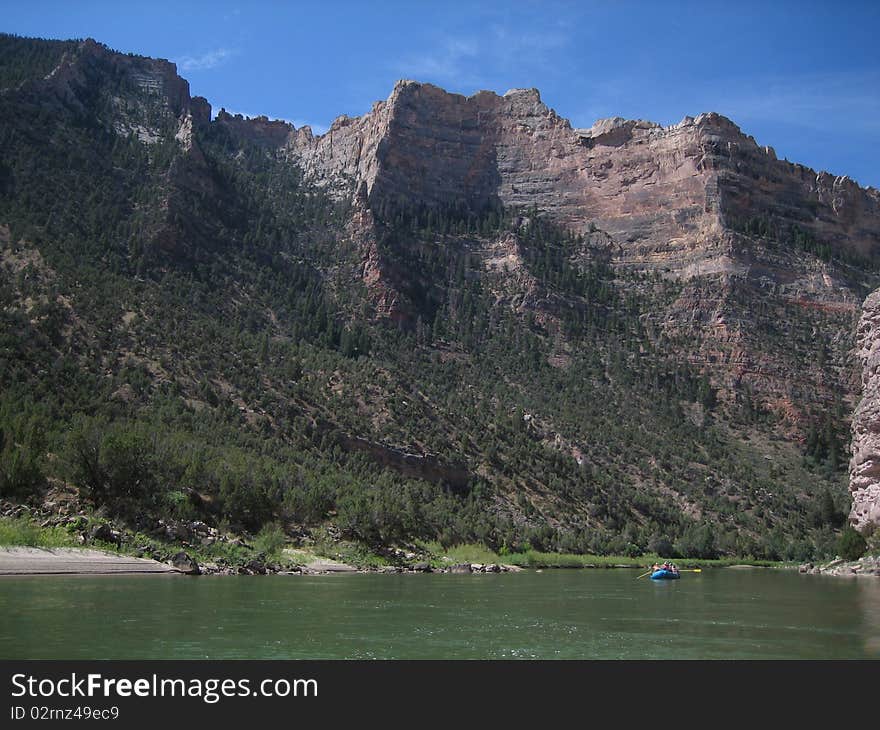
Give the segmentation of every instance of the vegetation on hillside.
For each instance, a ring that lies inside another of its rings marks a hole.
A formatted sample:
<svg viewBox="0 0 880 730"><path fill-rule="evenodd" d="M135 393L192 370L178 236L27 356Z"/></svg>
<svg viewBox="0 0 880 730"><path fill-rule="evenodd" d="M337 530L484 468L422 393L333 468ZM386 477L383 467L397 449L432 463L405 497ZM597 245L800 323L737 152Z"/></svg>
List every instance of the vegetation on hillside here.
<svg viewBox="0 0 880 730"><path fill-rule="evenodd" d="M710 377L681 356L679 346L646 318L678 295L674 284L611 267L601 235L573 236L535 210L375 208L386 285L397 288L405 315L398 324L377 316L359 273L364 262L346 229L350 208L308 184L292 163L213 124L197 138L203 160L184 152L158 107L151 112L166 135L152 145L105 123L117 95L141 93L98 68L91 69L87 115L18 102L13 93L0 101L0 498L39 501L50 481L74 484L91 507L145 531L159 519L200 520L260 535L268 547L278 542L277 529L336 527L342 536L374 547L425 539L445 547L475 542L499 553L531 551L705 558L744 556L766 560L803 560L833 552L846 498L841 418L817 425L804 447L780 438L773 416L743 404L720 404ZM470 475L465 486L383 465L356 438L386 453L429 454L443 470L459 464ZM482 251L509 240L521 265L516 272L487 270ZM33 52L35 78L58 49ZM22 40L0 38L0 59L8 57ZM28 75L11 67L9 79Z"/></svg>

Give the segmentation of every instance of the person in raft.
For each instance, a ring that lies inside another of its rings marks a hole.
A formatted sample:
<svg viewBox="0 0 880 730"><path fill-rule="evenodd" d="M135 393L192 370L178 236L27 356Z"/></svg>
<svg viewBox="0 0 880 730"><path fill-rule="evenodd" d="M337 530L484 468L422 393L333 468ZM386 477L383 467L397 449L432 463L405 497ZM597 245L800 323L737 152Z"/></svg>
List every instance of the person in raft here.
<svg viewBox="0 0 880 730"><path fill-rule="evenodd" d="M658 570L662 570L678 574L678 568L673 564L666 560L661 566L654 564L652 570L656 571Z"/></svg>

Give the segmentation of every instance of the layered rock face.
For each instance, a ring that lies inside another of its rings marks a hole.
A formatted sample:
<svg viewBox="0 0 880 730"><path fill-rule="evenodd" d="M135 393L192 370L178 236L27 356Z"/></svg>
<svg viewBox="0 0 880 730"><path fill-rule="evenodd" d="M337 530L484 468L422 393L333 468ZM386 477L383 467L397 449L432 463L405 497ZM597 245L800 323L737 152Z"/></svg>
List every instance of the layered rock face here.
<svg viewBox="0 0 880 730"><path fill-rule="evenodd" d="M803 257L768 256L742 228L751 222L772 220L776 231L788 235L795 227L838 252L868 256L880 250L880 191L862 189L852 181L778 160L771 148L761 147L725 117L707 113L666 128L644 121L602 120L589 129L576 129L541 102L537 90L513 90L501 96L486 91L464 98L429 85L402 80L388 98L360 119L338 118L326 134L315 138L308 128L289 132L285 151L302 166L310 178L343 194L364 193L374 210L393 204L477 207L495 199L507 206L537 207L580 234L598 228L610 234L616 264L677 279L734 278L766 290L768 280L779 285L781 297L855 312L864 295L857 282Z"/></svg>
<svg viewBox="0 0 880 730"><path fill-rule="evenodd" d="M286 148L314 180L339 190L364 188L373 206L397 201L413 205L478 205L494 198L508 206L535 206L582 233L592 224L610 233L618 244L620 261L688 276L707 272L695 266L694 244L753 218L772 217L780 224L796 224L835 247L867 255L880 245L880 192L862 189L852 181L778 160L771 148L761 147L729 120L711 112L666 128L649 122L604 119L589 129L575 129L542 102L536 89L512 90L501 96L485 91L466 98L427 84L401 80L386 101L376 103L371 112L357 119L339 117L324 136L314 137L307 128L289 133Z"/></svg>
<svg viewBox="0 0 880 730"><path fill-rule="evenodd" d="M854 415L852 425L852 459L850 465L850 489L853 502L849 520L859 530L871 525L880 526L880 290L876 290L866 299L858 328L858 357L862 366L862 396Z"/></svg>
<svg viewBox="0 0 880 730"><path fill-rule="evenodd" d="M748 385L765 407L796 423L804 418L805 403L830 404L840 392L851 393L856 385L847 355L860 302L874 283L862 268L838 266L816 256L819 244L839 257L870 257L880 252L880 193L848 180L779 160L771 148L760 146L728 119L710 112L668 127L618 118L602 120L589 129L576 129L544 104L536 90L511 90L502 96L486 91L465 98L427 84L401 80L389 96L361 118L339 117L326 134L315 138L309 129L289 130L282 151L301 166L311 180L338 193L362 199L375 212L399 206L476 207L496 201L508 206L536 207L576 233L604 232L615 266L677 282L680 292L674 300L649 314L659 330L682 341L682 355L712 372L718 384L731 391ZM373 257L369 266L374 288L383 266ZM384 280L383 301L395 298L392 284ZM817 348L828 365L816 370Z"/></svg>
<svg viewBox="0 0 880 730"><path fill-rule="evenodd" d="M536 207L579 233L598 228L612 235L617 263L685 279L715 274L748 275L754 261L741 230L749 221L770 220L783 233L795 227L836 250L868 256L880 249L880 191L860 188L854 181L778 160L772 148L760 146L728 119L710 112L669 127L618 118L598 121L591 129L575 129L542 102L537 89L512 90L501 96L484 90L467 98L415 81L399 81L386 101L376 102L370 112L360 118L338 117L323 136L264 118L244 119L222 114L216 119L246 139L280 149L303 168L308 178L342 195L364 195L374 210L390 205L478 208L494 200L513 207ZM804 288L812 298L837 298L836 286L812 272ZM861 296L847 299L852 310Z"/></svg>
<svg viewBox="0 0 880 730"><path fill-rule="evenodd" d="M252 118L246 118L239 114L229 114L225 109L221 109L218 113L214 123L226 127L231 133L252 143L263 146L272 147L278 147L285 143L293 131L293 127L288 123L278 120L270 120L264 116Z"/></svg>

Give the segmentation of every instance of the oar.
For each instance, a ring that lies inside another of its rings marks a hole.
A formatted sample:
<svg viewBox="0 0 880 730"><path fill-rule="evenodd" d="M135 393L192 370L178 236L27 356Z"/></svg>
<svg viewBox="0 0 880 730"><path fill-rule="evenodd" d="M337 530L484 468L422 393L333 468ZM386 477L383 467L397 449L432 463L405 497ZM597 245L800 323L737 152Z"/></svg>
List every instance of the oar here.
<svg viewBox="0 0 880 730"><path fill-rule="evenodd" d="M696 569L679 569L679 572L702 572L702 569L698 568Z"/></svg>
<svg viewBox="0 0 880 730"><path fill-rule="evenodd" d="M641 575L636 578L638 579L648 575L655 571L652 569Z"/></svg>

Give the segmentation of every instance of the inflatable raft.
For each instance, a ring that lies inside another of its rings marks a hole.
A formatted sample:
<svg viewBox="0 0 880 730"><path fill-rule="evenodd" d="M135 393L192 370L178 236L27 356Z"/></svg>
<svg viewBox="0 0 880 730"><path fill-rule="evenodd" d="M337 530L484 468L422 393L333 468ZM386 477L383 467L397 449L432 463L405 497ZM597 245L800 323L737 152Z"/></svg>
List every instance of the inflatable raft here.
<svg viewBox="0 0 880 730"><path fill-rule="evenodd" d="M666 580L679 579L681 575L677 572L674 572L670 570L661 569L653 572L651 575L651 580Z"/></svg>

